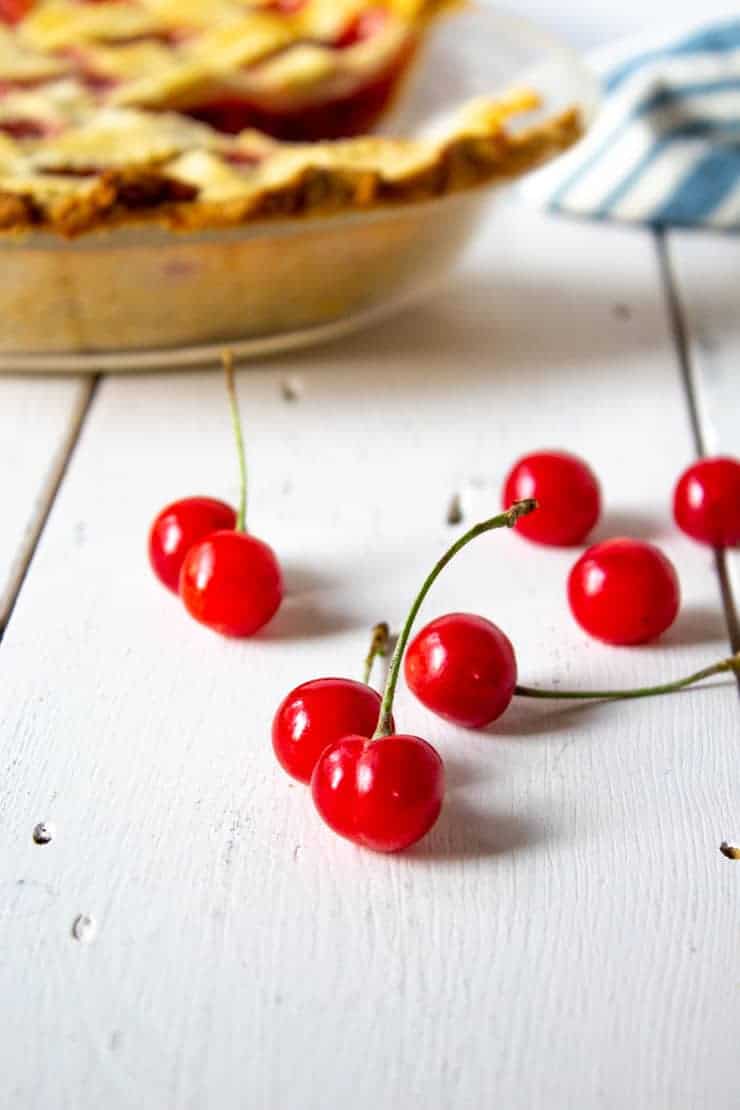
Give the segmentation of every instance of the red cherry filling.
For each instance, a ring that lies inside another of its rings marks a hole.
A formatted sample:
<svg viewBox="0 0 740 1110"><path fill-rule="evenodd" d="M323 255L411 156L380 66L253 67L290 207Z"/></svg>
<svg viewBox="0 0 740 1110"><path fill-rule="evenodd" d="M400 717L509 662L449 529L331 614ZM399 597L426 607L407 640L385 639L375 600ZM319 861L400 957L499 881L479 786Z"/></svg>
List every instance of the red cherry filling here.
<svg viewBox="0 0 740 1110"><path fill-rule="evenodd" d="M267 6L269 10L273 10L283 14L294 14L301 10L305 5L308 0L274 0Z"/></svg>
<svg viewBox="0 0 740 1110"><path fill-rule="evenodd" d="M386 27L389 17L389 13L387 9L380 7L375 7L358 14L350 21L334 43L335 47L342 49L351 47L372 38Z"/></svg>
<svg viewBox="0 0 740 1110"><path fill-rule="evenodd" d="M373 82L345 97L301 106L293 110L277 110L236 97L223 98L187 110L188 115L226 134L237 134L250 127L283 141L298 142L310 142L352 137L370 132L390 103L406 63L407 55Z"/></svg>
<svg viewBox="0 0 740 1110"><path fill-rule="evenodd" d="M244 97L230 96L219 97L207 103L190 107L187 114L226 134L236 134L250 127L283 141L310 142L350 137L370 132L386 109L415 50L415 43L410 39L383 71L352 92L332 99L297 104L295 108L275 107L266 102L254 102ZM372 8L353 18L332 45L342 50L370 39L380 32L387 23L390 14L383 8Z"/></svg>
<svg viewBox="0 0 740 1110"><path fill-rule="evenodd" d="M42 121L29 119L7 119L0 122L0 131L15 139L25 139L40 138L53 134L55 129Z"/></svg>
<svg viewBox="0 0 740 1110"><path fill-rule="evenodd" d="M30 11L34 5L35 0L0 0L0 21L13 25L20 23Z"/></svg>

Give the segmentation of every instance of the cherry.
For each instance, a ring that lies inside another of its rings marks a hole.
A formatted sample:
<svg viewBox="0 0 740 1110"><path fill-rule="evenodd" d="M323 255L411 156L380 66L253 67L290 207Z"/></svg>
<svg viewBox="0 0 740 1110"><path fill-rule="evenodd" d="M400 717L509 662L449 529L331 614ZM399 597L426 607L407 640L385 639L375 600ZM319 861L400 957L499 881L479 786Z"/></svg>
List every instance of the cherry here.
<svg viewBox="0 0 740 1110"><path fill-rule="evenodd" d="M227 351L223 359L240 471L240 500L234 530L218 530L206 536L188 550L182 566L179 582L179 593L188 612L197 620L225 636L244 638L256 634L274 615L282 602L283 584L281 569L273 551L266 543L246 532L247 484L247 466L235 384L232 355Z"/></svg>
<svg viewBox="0 0 740 1110"><path fill-rule="evenodd" d="M734 547L740 544L740 461L730 457L715 457L701 460L688 468L681 476L675 489L673 509L676 523L687 535L700 542L718 548Z"/></svg>
<svg viewBox="0 0 740 1110"><path fill-rule="evenodd" d="M573 615L585 631L596 638L611 644L630 645L645 643L658 637L672 624L679 610L680 592L678 577L672 564L664 554L652 544L630 538L615 538L592 546L579 559L571 570L568 582L568 598Z"/></svg>
<svg viewBox="0 0 740 1110"><path fill-rule="evenodd" d="M389 735L374 742L360 736L346 737L331 745L322 755L314 771L311 782L313 800L324 821L337 833L367 848L380 852L396 852L408 847L423 837L436 821L441 809L444 791L444 767L438 752L422 738L409 735Z"/></svg>
<svg viewBox="0 0 740 1110"><path fill-rule="evenodd" d="M516 526L517 531L531 541L550 546L571 546L580 544L595 525L600 515L600 491L597 479L587 464L575 455L561 451L541 451L524 456L512 468L505 481L502 497L503 506L525 498L536 498L540 510L533 515L523 517Z"/></svg>
<svg viewBox="0 0 740 1110"><path fill-rule="evenodd" d="M272 734L273 749L279 762L287 773L300 781L308 783L320 756L327 746L350 735L372 736L378 721L381 707L381 696L368 685L373 662L376 656L385 654L389 633L387 625L378 625L374 631L370 651L366 660L364 682L343 678L324 678L312 680L299 685L283 699L273 719Z"/></svg>
<svg viewBox="0 0 740 1110"><path fill-rule="evenodd" d="M266 543L244 532L223 530L211 534L189 550L180 575L179 592L187 610L193 618L225 636L243 638L254 635L275 615L282 601L283 587L281 571L274 552Z"/></svg>
<svg viewBox="0 0 740 1110"><path fill-rule="evenodd" d="M391 661L377 726L370 739L355 735L342 738L325 748L313 771L311 782L312 797L320 816L336 832L360 845L377 851L392 852L407 848L426 834L436 821L441 809L444 790L444 766L437 751L420 737L393 733L392 707L402 662L414 621L430 588L443 569L464 546L483 533L497 528L512 527L520 516L535 509L537 504L532 500L516 504L504 513L470 529L444 554L427 577L408 614Z"/></svg>
<svg viewBox="0 0 740 1110"><path fill-rule="evenodd" d="M464 613L454 613L434 619L415 636L406 653L404 667L407 685L426 707L447 720L471 728L482 728L499 718L508 707L513 697L517 679L517 665L513 647L507 636L495 625L482 617Z"/></svg>
<svg viewBox="0 0 740 1110"><path fill-rule="evenodd" d="M514 696L553 700L628 700L676 692L712 676L731 671L740 674L740 653L678 680L663 684L627 689L597 690L550 690L516 684L517 667L514 652L509 640L497 626L481 617L464 613L454 613L435 619L421 630L407 651L405 665L408 685L421 702L440 716L463 727L482 728L496 720L507 708Z"/></svg>
<svg viewBox="0 0 740 1110"><path fill-rule="evenodd" d="M290 692L280 704L273 720L272 731L273 748L278 760L286 772L296 779L308 783L320 756L328 745L354 733L369 738L375 730L381 706L381 695L363 683L345 678L322 678L305 682Z"/></svg>
<svg viewBox="0 0 740 1110"><path fill-rule="evenodd" d="M154 572L163 584L173 592L178 593L180 573L186 554L193 545L215 531L235 528L237 515L233 508L221 501L206 497L191 497L173 503L161 511L152 525L149 536L149 559Z"/></svg>

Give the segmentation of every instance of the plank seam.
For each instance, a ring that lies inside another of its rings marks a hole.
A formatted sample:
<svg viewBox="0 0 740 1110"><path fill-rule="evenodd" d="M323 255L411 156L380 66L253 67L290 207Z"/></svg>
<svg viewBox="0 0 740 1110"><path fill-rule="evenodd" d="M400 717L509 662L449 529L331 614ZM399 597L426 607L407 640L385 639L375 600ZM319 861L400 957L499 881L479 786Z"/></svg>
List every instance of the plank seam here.
<svg viewBox="0 0 740 1110"><path fill-rule="evenodd" d="M698 457L706 457L708 453L705 439L702 431L696 376L697 372L692 354L686 310L681 297L677 277L672 264L666 234L663 229L657 229L654 234L660 272L665 293L668 315L677 355L695 449ZM715 550L715 564L729 639L733 652L740 651L740 618L732 587L726 553L720 550ZM737 679L740 692L740 674Z"/></svg>
<svg viewBox="0 0 740 1110"><path fill-rule="evenodd" d="M37 549L59 492L67 473L95 397L101 375L94 375L88 381L73 416L68 434L63 442L54 466L50 470L42 495L42 508L30 527L26 542L21 549L17 570L9 586L5 611L0 620L0 644L8 627Z"/></svg>

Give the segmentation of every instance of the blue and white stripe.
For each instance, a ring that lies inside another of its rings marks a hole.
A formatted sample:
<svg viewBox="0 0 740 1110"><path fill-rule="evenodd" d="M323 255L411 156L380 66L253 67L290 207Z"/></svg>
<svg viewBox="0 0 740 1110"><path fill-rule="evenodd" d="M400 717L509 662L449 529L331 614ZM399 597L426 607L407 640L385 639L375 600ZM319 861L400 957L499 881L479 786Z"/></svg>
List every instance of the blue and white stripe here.
<svg viewBox="0 0 740 1110"><path fill-rule="evenodd" d="M740 19L734 18L625 54L623 48L617 61L612 50L594 60L602 76L605 104L589 135L571 154L548 170L541 180L551 209L584 217L644 223L656 226L703 226L736 231L740 228Z"/></svg>

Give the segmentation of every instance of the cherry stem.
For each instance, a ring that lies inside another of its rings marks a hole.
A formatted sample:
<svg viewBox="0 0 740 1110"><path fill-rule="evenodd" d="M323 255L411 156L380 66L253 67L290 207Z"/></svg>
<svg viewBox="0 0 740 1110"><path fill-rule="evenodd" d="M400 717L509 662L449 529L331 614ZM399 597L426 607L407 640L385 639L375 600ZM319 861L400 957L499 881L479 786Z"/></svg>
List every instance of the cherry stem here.
<svg viewBox="0 0 740 1110"><path fill-rule="evenodd" d="M537 502L532 498L513 503L505 512L474 526L456 541L439 560L425 580L409 612L397 642L390 665L382 701L378 725L372 738L374 742L391 734L392 709L402 661L415 619L430 589L442 571L457 554L461 550L480 535L499 528L512 528L520 518L537 509Z"/></svg>
<svg viewBox="0 0 740 1110"><path fill-rule="evenodd" d="M734 655L681 679L672 682L651 686L618 690L580 691L559 690L547 690L518 685L515 689L515 695L524 697L553 700L627 700L673 693L718 674L729 672L740 674L740 651Z"/></svg>
<svg viewBox="0 0 740 1110"><path fill-rule="evenodd" d="M226 382L233 427L236 443L240 476L240 494L235 531L240 532L246 532L248 474L242 427L235 381L233 356L231 351L227 350L222 353L222 360L226 378Z"/></svg>
<svg viewBox="0 0 740 1110"><path fill-rule="evenodd" d="M390 630L387 623L383 622L375 626L372 633L372 637L368 653L365 660L363 675L363 684L369 685L371 675L375 660L378 656L384 658L387 656L390 639Z"/></svg>

